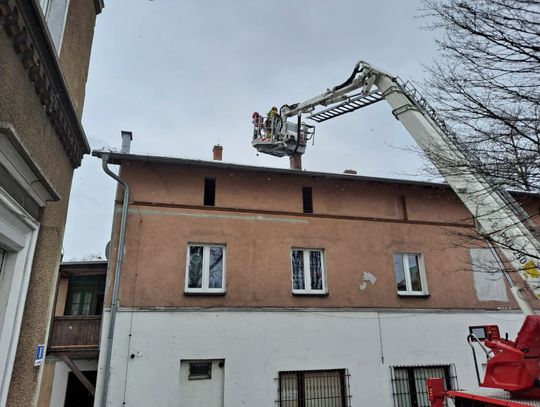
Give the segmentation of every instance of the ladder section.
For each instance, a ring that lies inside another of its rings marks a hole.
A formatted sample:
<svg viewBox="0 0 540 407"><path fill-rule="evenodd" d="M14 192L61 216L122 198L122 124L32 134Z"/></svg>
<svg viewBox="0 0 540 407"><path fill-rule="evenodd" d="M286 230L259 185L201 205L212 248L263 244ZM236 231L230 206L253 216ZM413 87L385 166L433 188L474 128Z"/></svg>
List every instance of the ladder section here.
<svg viewBox="0 0 540 407"><path fill-rule="evenodd" d="M339 116L344 114L349 113L382 100L382 96L380 91L378 90L371 92L367 95L360 94L352 96L340 104L312 114L307 118L319 123Z"/></svg>
<svg viewBox="0 0 540 407"><path fill-rule="evenodd" d="M491 178L488 174L482 174L482 169L481 162L471 150L466 145L459 141L455 133L450 128L445 121L412 84L402 81L397 77L395 81L405 92L405 93L414 104L419 107L421 112L429 117L432 121L436 123L446 136L452 140L452 144L463 153L472 164L478 166L478 172L477 176L484 177L490 186L496 186L497 182ZM519 219L522 223L537 240L540 236L540 229L531 219L529 214L515 200L508 191L501 187L494 187L491 192L498 194L505 203L505 207L512 211Z"/></svg>

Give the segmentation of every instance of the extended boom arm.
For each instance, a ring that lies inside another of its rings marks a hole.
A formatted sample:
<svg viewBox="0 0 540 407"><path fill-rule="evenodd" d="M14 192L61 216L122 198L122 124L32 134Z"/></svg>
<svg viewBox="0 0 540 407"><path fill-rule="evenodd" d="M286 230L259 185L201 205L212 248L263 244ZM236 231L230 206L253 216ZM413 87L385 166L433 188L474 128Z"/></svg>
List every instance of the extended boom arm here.
<svg viewBox="0 0 540 407"><path fill-rule="evenodd" d="M540 272L537 266L540 256L540 245L533 233L534 226L524 211L506 191L499 188L484 175L473 171L473 163L478 160L467 150L436 113L415 89L402 82L396 77L362 61L356 65L352 74L345 82L305 102L283 106L280 111L281 116L284 121L293 116L309 113L308 119L321 122L353 111L384 99L389 103L393 110L393 114L404 126L432 162L473 216L479 233L497 246L528 285L536 297L540 299ZM533 313L524 295L510 280L512 292L524 314L529 315ZM323 110L314 113L315 108L325 106Z"/></svg>

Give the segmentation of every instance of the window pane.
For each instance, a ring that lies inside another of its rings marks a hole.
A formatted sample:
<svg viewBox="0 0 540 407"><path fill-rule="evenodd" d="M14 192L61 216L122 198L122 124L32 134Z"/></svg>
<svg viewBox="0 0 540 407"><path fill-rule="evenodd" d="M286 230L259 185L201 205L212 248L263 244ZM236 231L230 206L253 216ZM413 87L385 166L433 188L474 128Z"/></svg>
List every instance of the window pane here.
<svg viewBox="0 0 540 407"><path fill-rule="evenodd" d="M401 254L395 254L394 257L394 265L396 278L396 282L398 291L407 291L405 276L405 274L403 266L403 255Z"/></svg>
<svg viewBox="0 0 540 407"><path fill-rule="evenodd" d="M190 259L188 275L188 288L202 288L202 276L203 254L203 246L190 246Z"/></svg>
<svg viewBox="0 0 540 407"><path fill-rule="evenodd" d="M394 384L395 398L397 402L397 407L411 407L412 405L411 396L409 386L409 378L407 369L399 368L394 368Z"/></svg>
<svg viewBox="0 0 540 407"><path fill-rule="evenodd" d="M292 258L293 280L293 289L305 289L304 276L304 261L303 256L304 250L292 250Z"/></svg>
<svg viewBox="0 0 540 407"><path fill-rule="evenodd" d="M206 379L211 379L211 373L212 361L206 362L189 362L189 380Z"/></svg>
<svg viewBox="0 0 540 407"><path fill-rule="evenodd" d="M90 315L90 311L92 303L93 297L92 293L91 292L87 292L83 294L83 304L82 311L81 315Z"/></svg>
<svg viewBox="0 0 540 407"><path fill-rule="evenodd" d="M413 254L409 254L408 257L409 269L411 281L411 287L412 291L422 291L419 267L418 256Z"/></svg>
<svg viewBox="0 0 540 407"><path fill-rule="evenodd" d="M4 260L7 256L7 255L6 251L0 248L0 274L1 274L4 264Z"/></svg>
<svg viewBox="0 0 540 407"><path fill-rule="evenodd" d="M320 372L306 373L304 377L305 397L305 407L342 407L342 397L341 374L337 371L332 372Z"/></svg>
<svg viewBox="0 0 540 407"><path fill-rule="evenodd" d="M296 373L281 373L279 379L280 377L280 406L287 407L298 407L298 382Z"/></svg>
<svg viewBox="0 0 540 407"><path fill-rule="evenodd" d="M222 288L223 272L223 247L210 247L209 272L209 288Z"/></svg>
<svg viewBox="0 0 540 407"><path fill-rule="evenodd" d="M310 267L311 289L322 290L323 288L323 280L321 258L321 251L309 251Z"/></svg>
<svg viewBox="0 0 540 407"><path fill-rule="evenodd" d="M75 292L77 293L73 293L71 301L70 312L69 314L72 315L78 315L79 313L79 309L81 293L79 292Z"/></svg>

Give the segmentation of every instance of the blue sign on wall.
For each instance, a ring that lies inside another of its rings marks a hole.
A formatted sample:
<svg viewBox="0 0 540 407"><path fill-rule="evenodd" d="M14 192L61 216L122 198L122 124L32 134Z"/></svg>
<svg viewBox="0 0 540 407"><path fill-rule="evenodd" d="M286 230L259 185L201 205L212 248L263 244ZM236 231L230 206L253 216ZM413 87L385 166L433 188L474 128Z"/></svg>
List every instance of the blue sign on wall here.
<svg viewBox="0 0 540 407"><path fill-rule="evenodd" d="M37 344L36 350L34 366L40 366L43 362L45 358L45 344L39 344L38 346Z"/></svg>

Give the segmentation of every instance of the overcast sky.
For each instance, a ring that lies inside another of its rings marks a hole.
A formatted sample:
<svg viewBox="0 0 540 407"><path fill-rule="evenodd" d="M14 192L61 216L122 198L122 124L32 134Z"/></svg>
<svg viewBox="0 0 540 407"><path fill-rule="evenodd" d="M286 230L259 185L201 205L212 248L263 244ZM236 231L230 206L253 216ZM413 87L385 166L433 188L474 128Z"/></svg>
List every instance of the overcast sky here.
<svg viewBox="0 0 540 407"><path fill-rule="evenodd" d="M423 65L428 64L436 57L434 34L420 28L427 22L419 18L419 2L415 0L295 0L106 0L106 6L97 20L86 94L83 124L92 149L121 146L120 130L133 130L132 152L211 160L213 145L219 142L224 148L224 161L244 164L288 168L288 159L257 155L250 143L252 134L251 114L254 110L265 114L271 107L306 100L344 81L350 74L356 62L362 59L418 84L425 76ZM303 160L304 169L339 173L348 168L356 169L359 175L416 179L422 166L419 157L407 150L414 147L414 141L393 117L389 107L384 102L318 125L314 146L309 145ZM115 182L103 172L98 158L86 156L81 167L75 171L64 243L64 260L80 259L91 254L103 255L105 246L110 237Z"/></svg>

